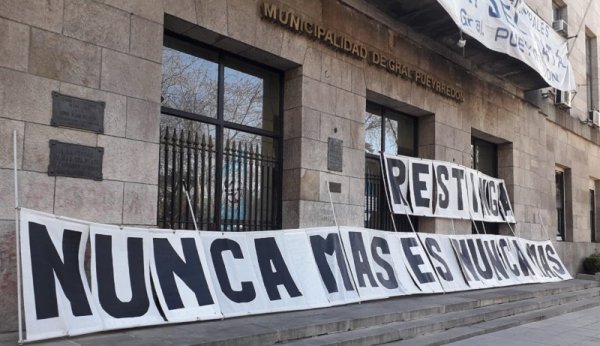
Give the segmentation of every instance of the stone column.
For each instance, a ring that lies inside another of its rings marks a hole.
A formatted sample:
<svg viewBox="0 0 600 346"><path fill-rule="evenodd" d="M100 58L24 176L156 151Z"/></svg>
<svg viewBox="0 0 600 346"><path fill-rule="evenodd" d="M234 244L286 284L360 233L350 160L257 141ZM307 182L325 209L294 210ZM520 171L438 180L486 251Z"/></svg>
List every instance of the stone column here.
<svg viewBox="0 0 600 346"><path fill-rule="evenodd" d="M365 100L364 78L360 69L340 59L329 56L322 52L309 48L303 66L288 72L285 77L284 115L283 192L283 228L323 226L331 226L335 224L328 189L332 188L331 197L339 225L362 226L364 221L364 124ZM328 163L328 155L334 154L329 150L331 141L341 144L341 170Z"/></svg>

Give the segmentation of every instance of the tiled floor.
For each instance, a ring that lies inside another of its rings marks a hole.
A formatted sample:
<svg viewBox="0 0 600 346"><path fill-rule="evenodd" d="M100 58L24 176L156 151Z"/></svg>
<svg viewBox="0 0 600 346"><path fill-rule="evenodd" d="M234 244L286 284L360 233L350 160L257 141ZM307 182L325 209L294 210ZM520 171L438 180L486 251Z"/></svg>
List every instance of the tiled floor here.
<svg viewBox="0 0 600 346"><path fill-rule="evenodd" d="M541 321L523 325L518 327L508 329L467 339L462 341L448 344L454 346L482 346L491 345L495 346L508 345L514 346L523 345L563 345L600 346L600 307L597 307L581 311L567 314Z"/></svg>

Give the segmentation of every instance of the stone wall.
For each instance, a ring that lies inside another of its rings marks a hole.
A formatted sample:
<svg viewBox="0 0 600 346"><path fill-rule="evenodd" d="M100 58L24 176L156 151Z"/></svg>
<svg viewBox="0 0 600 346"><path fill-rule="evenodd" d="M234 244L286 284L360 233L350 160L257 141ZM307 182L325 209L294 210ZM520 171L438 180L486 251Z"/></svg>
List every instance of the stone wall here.
<svg viewBox="0 0 600 346"><path fill-rule="evenodd" d="M17 130L20 197L23 207L99 222L132 225L156 225L161 64L161 53L164 28L255 60L285 70L283 129L283 227L288 228L333 225L327 182L340 183L343 191L332 196L339 224L362 227L364 214L364 117L366 100L375 101L419 117L419 156L471 166L471 135L482 136L499 144L499 175L506 180L517 221L515 232L528 239L553 239L556 229L554 166L569 168L571 191L568 238L557 246L573 274L584 256L597 249L590 239L587 193L589 178L600 179L599 131L555 110L547 111L526 103L523 91L493 76L483 74L459 56L395 22L363 0L281 0L275 3L349 36L372 49L376 49L465 92L465 103L456 102L307 38L260 19L260 0L124 0L59 0L37 1L5 0L0 3L0 135L0 318L0 332L16 329L13 185L12 180L12 131ZM104 148L103 182L47 176L49 139ZM50 126L51 91L106 102L104 135ZM343 140L343 172L327 171L327 140L331 138ZM585 56L581 38L574 41L572 57L579 84L585 83ZM449 234L452 226L449 220L422 221L422 230ZM576 29L588 2L578 0L569 11L569 24ZM599 16L600 3L594 2L584 24L600 34L600 26L592 21ZM586 113L585 88L575 96L573 115ZM549 1L530 1L546 19L551 14ZM471 223L457 220L454 225L458 233L471 233Z"/></svg>
<svg viewBox="0 0 600 346"><path fill-rule="evenodd" d="M163 23L162 4L124 2L130 8L120 8L113 4L90 1L70 0L30 1L8 0L0 3L0 129L0 246L0 331L14 330L16 326L16 290L14 230L14 207L12 143L12 133L16 129L18 137L19 199L23 207L104 223L155 226L156 222L161 59ZM104 148L103 181L48 176L49 139ZM87 99L106 102L104 129L102 134L50 126L53 91Z"/></svg>

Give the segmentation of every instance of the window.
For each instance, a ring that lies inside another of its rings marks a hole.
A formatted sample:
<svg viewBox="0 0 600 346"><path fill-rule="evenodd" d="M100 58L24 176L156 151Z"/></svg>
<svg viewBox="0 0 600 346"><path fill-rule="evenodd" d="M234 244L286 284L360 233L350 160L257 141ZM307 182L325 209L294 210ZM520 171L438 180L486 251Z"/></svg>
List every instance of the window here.
<svg viewBox="0 0 600 346"><path fill-rule="evenodd" d="M165 228L193 229L195 220L199 229L225 231L263 230L281 228L281 166L280 161L281 143L280 114L281 74L273 70L200 44L186 38L166 35L163 53L161 95L162 102L160 127L161 131L158 216L159 226Z"/></svg>
<svg viewBox="0 0 600 346"><path fill-rule="evenodd" d="M563 1L559 0L555 0L552 2L553 14L552 28L560 35L567 37L568 35L567 6Z"/></svg>
<svg viewBox="0 0 600 346"><path fill-rule="evenodd" d="M553 15L553 21L561 20L561 19L566 21L567 19L567 8L565 3L561 1L557 0L552 1Z"/></svg>
<svg viewBox="0 0 600 346"><path fill-rule="evenodd" d="M493 143L474 137L472 137L471 148L472 146L472 168L477 170L492 177L498 177L497 161L498 154L497 145ZM475 221L475 223L472 229L472 233L482 232L489 234L499 234L499 223Z"/></svg>
<svg viewBox="0 0 600 346"><path fill-rule="evenodd" d="M556 239L565 241L565 231L566 227L565 222L565 171L559 168L556 168L555 173L556 204L557 216L557 230Z"/></svg>
<svg viewBox="0 0 600 346"><path fill-rule="evenodd" d="M365 117L365 141L366 163L365 194L365 227L384 230L394 230L394 226L390 212L384 188L380 165L380 152L410 156L415 156L417 152L416 139L416 119L410 116L376 104L368 102ZM406 215L393 215L395 225L399 231L412 231ZM418 228L417 218L411 217L414 228Z"/></svg>
<svg viewBox="0 0 600 346"><path fill-rule="evenodd" d="M597 69L597 45L596 38L586 27L585 43L586 65L586 91L588 111L598 110L597 90L596 81L598 80ZM592 114L590 111L589 115L591 118Z"/></svg>
<svg viewBox="0 0 600 346"><path fill-rule="evenodd" d="M472 137L472 158L473 168L483 173L493 177L497 177L497 145L493 143L474 137Z"/></svg>

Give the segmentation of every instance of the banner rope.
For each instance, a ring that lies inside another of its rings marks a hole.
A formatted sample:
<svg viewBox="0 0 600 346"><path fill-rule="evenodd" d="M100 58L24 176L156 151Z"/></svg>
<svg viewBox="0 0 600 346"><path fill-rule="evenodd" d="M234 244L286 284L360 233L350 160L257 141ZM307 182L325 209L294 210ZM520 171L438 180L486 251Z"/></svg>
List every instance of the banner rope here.
<svg viewBox="0 0 600 346"><path fill-rule="evenodd" d="M488 203L487 198L482 198L486 196L485 190L483 194L485 196L481 196L481 185L480 187L480 196L482 205L482 214L485 219L485 215L484 211L486 210L483 206L485 204L486 208L487 206L487 210L490 210L490 207ZM483 229L483 232L486 236L487 234L485 227L485 220L484 222L483 220L481 225Z"/></svg>
<svg viewBox="0 0 600 346"><path fill-rule="evenodd" d="M339 227L336 216L334 205L332 199L329 183L329 182L327 179L325 182L327 186L328 195L329 197L329 201L331 206L332 212L333 217L335 226L339 229Z"/></svg>
<svg viewBox="0 0 600 346"><path fill-rule="evenodd" d="M516 236L514 231L507 218L507 216L506 211L502 205L502 203L499 203L499 208L500 208L506 222L514 237L515 236Z"/></svg>
<svg viewBox="0 0 600 346"><path fill-rule="evenodd" d="M575 45L577 39L584 24L591 5L593 0L589 0L588 4L585 11L583 15L576 34L573 38L575 38L575 39L571 45L572 46L568 46L568 50L567 57L569 57ZM565 42L567 45L569 37Z"/></svg>
<svg viewBox="0 0 600 346"><path fill-rule="evenodd" d="M548 234L547 230L544 225L542 221L542 218L538 207L537 213L538 211L538 216L540 220L540 225L542 226L542 230L543 230L546 236L546 239L551 240L551 239Z"/></svg>

